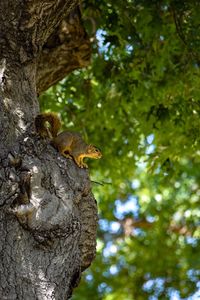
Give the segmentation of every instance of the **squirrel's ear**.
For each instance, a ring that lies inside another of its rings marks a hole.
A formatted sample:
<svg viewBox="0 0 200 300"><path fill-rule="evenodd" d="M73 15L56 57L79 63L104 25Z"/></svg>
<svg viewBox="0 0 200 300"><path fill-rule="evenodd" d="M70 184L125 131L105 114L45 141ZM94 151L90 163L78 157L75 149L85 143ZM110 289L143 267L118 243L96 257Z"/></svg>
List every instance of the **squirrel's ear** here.
<svg viewBox="0 0 200 300"><path fill-rule="evenodd" d="M94 145L90 144L88 146L88 152L91 152L93 150L93 146Z"/></svg>

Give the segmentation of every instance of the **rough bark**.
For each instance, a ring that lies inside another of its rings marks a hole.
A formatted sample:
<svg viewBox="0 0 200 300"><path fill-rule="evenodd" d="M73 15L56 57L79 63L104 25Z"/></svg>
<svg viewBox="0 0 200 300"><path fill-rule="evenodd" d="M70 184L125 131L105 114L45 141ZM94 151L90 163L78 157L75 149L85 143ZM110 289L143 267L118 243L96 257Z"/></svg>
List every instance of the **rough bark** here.
<svg viewBox="0 0 200 300"><path fill-rule="evenodd" d="M95 255L97 214L96 203L91 191L88 172L77 167L73 161L61 157L51 145L48 140L43 140L35 134L33 123L34 117L39 112L37 97L37 82L39 91L43 90L57 80L56 76L62 68L71 64L71 61L59 64L55 59L56 73L51 77L48 72L47 61L56 50L50 47L51 42L56 36L56 31L61 32L66 20L72 18L73 14L77 18L77 10L72 13L72 9L77 5L77 1L55 0L39 1L35 0L29 1L14 0L16 1L0 0L0 129L0 231L1 235L0 244L0 299L4 300L19 299L37 299L41 300L50 299L68 299L80 279L81 271L88 267ZM71 47L78 45L77 49L70 51L74 53L81 52L81 40L77 44L72 42L73 36L78 31L74 30L62 46L71 43ZM73 63L71 69L88 63L88 55L84 54L77 64ZM82 28L83 46L87 39ZM61 60L64 61L65 51L61 52ZM53 70L53 60L50 65L50 70ZM80 22L77 28L81 28ZM67 73L71 67L67 67ZM64 75L64 71L60 72Z"/></svg>
<svg viewBox="0 0 200 300"><path fill-rule="evenodd" d="M74 8L69 15L65 17L44 45L39 59L37 70L37 91L39 94L44 91L49 87L56 83L63 78L72 71L78 68L86 67L90 61L91 50L90 41L86 33L81 21L81 17L79 7Z"/></svg>

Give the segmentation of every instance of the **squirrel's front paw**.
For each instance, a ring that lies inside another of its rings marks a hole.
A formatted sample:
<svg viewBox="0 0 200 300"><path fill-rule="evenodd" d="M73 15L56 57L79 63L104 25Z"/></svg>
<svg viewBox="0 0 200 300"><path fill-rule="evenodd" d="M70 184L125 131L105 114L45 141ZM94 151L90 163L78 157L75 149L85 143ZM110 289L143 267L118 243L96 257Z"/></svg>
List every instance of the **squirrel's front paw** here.
<svg viewBox="0 0 200 300"><path fill-rule="evenodd" d="M86 163L82 163L80 167L83 168L88 168L88 165Z"/></svg>

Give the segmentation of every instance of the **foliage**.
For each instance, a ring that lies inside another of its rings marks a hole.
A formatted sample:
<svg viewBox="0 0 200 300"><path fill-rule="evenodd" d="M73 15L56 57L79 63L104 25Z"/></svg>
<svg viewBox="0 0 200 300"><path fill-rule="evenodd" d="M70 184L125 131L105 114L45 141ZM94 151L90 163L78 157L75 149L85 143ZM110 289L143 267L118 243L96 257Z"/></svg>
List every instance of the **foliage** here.
<svg viewBox="0 0 200 300"><path fill-rule="evenodd" d="M73 296L73 300L96 299L113 300L156 299L194 299L199 287L198 282L200 276L199 237L200 161L200 58L199 1L100 1L86 0L83 9L85 22L93 43L93 57L89 68L76 71L61 82L47 91L41 98L41 107L45 110L49 109L60 113L66 127L81 132L87 141L99 146L103 153L103 160L89 162L94 191L98 200L100 215L97 258L90 269L86 272L81 284Z"/></svg>

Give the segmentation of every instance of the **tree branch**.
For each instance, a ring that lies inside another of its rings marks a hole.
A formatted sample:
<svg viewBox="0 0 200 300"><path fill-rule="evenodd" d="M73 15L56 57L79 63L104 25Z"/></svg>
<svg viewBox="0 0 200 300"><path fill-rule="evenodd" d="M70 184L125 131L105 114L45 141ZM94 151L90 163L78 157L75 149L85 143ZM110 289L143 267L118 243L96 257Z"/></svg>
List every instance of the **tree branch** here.
<svg viewBox="0 0 200 300"><path fill-rule="evenodd" d="M88 65L90 61L91 51L90 41L88 37L82 24L81 19L80 11L77 6L61 23L58 28L56 28L53 34L49 38L43 47L38 63L37 74L37 91L39 94L63 78L72 71L78 68L84 67Z"/></svg>
<svg viewBox="0 0 200 300"><path fill-rule="evenodd" d="M118 220L118 221L121 225L123 229L124 233L125 236L129 236L134 235L133 230L138 228L140 229L147 230L151 229L156 225L156 221L152 222L150 222L146 219L144 219L134 220L134 219L130 217L127 217L122 220ZM188 236L192 236L197 227L193 226L194 227L189 227L186 225L176 224L171 222L167 230L170 233L176 233L180 235Z"/></svg>

